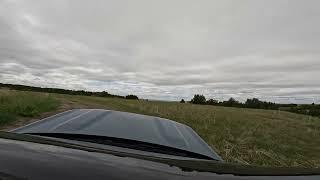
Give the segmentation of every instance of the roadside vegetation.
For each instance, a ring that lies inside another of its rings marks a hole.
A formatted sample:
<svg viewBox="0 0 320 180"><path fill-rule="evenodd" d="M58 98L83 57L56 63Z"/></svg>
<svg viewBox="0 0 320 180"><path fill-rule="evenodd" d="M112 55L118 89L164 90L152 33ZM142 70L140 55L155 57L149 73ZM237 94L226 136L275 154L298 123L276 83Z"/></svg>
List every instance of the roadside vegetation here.
<svg viewBox="0 0 320 180"><path fill-rule="evenodd" d="M276 110L271 110L240 108L206 105L200 105L188 103L136 100L132 100L120 98L111 98L87 96L58 94L37 93L29 92L21 92L9 90L2 90L2 99L0 103L2 118L6 119L6 116L12 116L16 118L25 116L23 112L28 113L27 107L32 105L32 109L36 112L40 113L55 108L59 102L67 109L76 108L99 108L129 112L157 116L173 120L190 126L228 162L263 166L294 167L320 167L320 118ZM5 107L5 102L10 102L10 107ZM25 109L21 111L17 109Z"/></svg>
<svg viewBox="0 0 320 180"><path fill-rule="evenodd" d="M6 90L0 90L0 125L6 125L4 124L12 123L19 118L27 117L29 118L36 117L45 112L52 111L56 110L60 104L58 100L54 98L49 94L44 94L29 92L10 91Z"/></svg>

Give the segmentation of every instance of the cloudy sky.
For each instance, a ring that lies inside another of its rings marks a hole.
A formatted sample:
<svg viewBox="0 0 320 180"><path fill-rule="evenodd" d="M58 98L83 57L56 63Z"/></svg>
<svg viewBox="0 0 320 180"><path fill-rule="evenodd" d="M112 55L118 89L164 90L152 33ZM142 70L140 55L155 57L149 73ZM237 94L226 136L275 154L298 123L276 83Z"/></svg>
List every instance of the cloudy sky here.
<svg viewBox="0 0 320 180"><path fill-rule="evenodd" d="M320 102L320 1L316 0L200 0L163 0L159 1L147 0L94 0L0 0L0 83L14 83L39 86L98 91L106 90L111 93L123 95L132 93L144 98L171 100L177 100L181 98L190 99L194 93L201 93L208 97L222 100L232 96L239 100L254 97L277 102Z"/></svg>

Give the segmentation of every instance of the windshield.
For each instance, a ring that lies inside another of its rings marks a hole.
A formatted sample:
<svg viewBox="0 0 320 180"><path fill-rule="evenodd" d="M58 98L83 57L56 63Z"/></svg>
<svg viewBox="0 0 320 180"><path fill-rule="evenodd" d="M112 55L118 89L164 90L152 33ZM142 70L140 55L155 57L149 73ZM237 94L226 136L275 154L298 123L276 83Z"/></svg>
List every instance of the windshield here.
<svg viewBox="0 0 320 180"><path fill-rule="evenodd" d="M155 1L140 0L132 1L84 1L70 0L48 1L1 0L0 5L0 130L20 134L48 136L58 136L63 139L95 142L132 149L176 156L210 160L226 163L277 168L320 168L320 22L320 1L280 0L234 1L230 0L176 1L169 0ZM116 142L99 138L116 138L128 141Z"/></svg>

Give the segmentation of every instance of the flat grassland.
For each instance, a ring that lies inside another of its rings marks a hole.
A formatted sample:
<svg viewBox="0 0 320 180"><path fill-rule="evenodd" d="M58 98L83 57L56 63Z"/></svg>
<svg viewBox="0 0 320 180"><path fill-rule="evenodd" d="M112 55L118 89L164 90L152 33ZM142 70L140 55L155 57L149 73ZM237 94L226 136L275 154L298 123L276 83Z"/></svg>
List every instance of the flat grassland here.
<svg viewBox="0 0 320 180"><path fill-rule="evenodd" d="M30 92L23 92L8 90L0 90L0 126L5 127L27 117L39 118L45 112L55 112L67 109L76 108L99 108L130 112L161 117L173 120L190 126L210 145L220 154L225 161L233 163L248 164L252 165L280 167L320 167L320 120L319 118L280 111L236 108L186 104L170 102L135 100L129 100L114 98L107 98L84 96L77 96Z"/></svg>

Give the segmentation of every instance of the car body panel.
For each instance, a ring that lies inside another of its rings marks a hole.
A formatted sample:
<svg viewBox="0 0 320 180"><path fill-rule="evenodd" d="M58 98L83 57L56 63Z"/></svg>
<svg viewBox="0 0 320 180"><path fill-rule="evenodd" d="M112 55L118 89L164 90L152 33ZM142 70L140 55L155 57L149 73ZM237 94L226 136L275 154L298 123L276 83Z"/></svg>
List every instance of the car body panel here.
<svg viewBox="0 0 320 180"><path fill-rule="evenodd" d="M57 133L80 134L96 135L110 137L122 138L151 143L180 149L199 154L221 161L221 157L207 144L202 140L200 136L189 127L183 124L166 119L156 117L123 112L113 111L98 109L75 109L45 119L36 123L14 130L15 133Z"/></svg>
<svg viewBox="0 0 320 180"><path fill-rule="evenodd" d="M228 174L217 174L208 172L186 171L180 168L163 163L122 156L116 156L111 154L92 152L76 149L52 145L6 139L0 138L0 176L16 177L18 179L60 179L117 179L121 180L134 179L205 179L228 180L249 180L254 179L267 180L271 179L300 180L304 179L311 180L319 179L320 176L273 176L269 177L265 176L236 176Z"/></svg>

